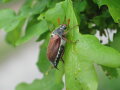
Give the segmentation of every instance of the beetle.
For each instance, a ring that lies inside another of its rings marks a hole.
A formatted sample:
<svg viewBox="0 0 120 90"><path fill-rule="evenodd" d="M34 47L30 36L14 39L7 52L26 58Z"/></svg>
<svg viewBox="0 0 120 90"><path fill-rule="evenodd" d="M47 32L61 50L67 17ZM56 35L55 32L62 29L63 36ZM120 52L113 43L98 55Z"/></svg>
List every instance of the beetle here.
<svg viewBox="0 0 120 90"><path fill-rule="evenodd" d="M57 66L58 64L60 59L64 62L62 58L62 57L64 53L64 48L66 43L66 39L64 33L64 32L67 28L67 24L61 24L63 25L59 25L61 26L59 27L52 32L50 40L48 46L47 52L47 56L50 61L57 70Z"/></svg>
<svg viewBox="0 0 120 90"><path fill-rule="evenodd" d="M69 18L67 24L62 24L56 29L52 32L50 40L48 45L47 52L47 56L49 60L52 64L54 67L54 68L58 69L57 66L59 62L60 59L64 62L63 58L62 60L63 53L64 55L64 50L67 38L66 40L65 35L70 31L65 32L66 29L69 28L70 20ZM60 25L60 20L58 17L58 22ZM71 28L69 29L71 29L76 26L80 26L78 25L76 25ZM66 18L65 16L65 18L64 21ZM75 42L76 44L76 41Z"/></svg>

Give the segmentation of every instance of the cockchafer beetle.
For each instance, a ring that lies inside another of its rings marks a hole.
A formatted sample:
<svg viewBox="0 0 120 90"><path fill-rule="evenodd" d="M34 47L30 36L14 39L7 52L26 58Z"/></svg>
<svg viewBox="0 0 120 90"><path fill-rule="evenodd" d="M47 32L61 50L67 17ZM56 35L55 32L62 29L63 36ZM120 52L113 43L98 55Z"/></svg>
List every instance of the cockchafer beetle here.
<svg viewBox="0 0 120 90"><path fill-rule="evenodd" d="M64 32L67 28L70 22L70 19L68 19L68 24L63 24L61 25L56 29L52 32L48 47L47 52L47 56L50 61L56 69L58 69L57 66L59 62L60 59L64 62L62 58L62 57L64 53L64 48L66 43L65 32ZM60 23L60 19L58 19L58 23Z"/></svg>

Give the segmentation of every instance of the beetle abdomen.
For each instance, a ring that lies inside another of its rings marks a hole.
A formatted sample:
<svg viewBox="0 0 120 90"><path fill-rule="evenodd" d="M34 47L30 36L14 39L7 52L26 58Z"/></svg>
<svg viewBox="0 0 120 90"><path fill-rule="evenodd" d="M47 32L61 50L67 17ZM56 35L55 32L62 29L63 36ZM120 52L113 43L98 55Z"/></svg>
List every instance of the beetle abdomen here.
<svg viewBox="0 0 120 90"><path fill-rule="evenodd" d="M59 49L55 60L53 64L55 68L56 67L57 69L57 66L59 62L59 61L62 57L64 53L64 48L66 41L63 39L61 39L61 43Z"/></svg>
<svg viewBox="0 0 120 90"><path fill-rule="evenodd" d="M55 61L59 48L60 47L61 39L58 35L53 35L55 36L51 37L48 47L47 52L47 56L50 61L53 62Z"/></svg>
<svg viewBox="0 0 120 90"><path fill-rule="evenodd" d="M63 44L60 48L56 57L56 61L60 61L59 60L62 56L64 52L64 47Z"/></svg>

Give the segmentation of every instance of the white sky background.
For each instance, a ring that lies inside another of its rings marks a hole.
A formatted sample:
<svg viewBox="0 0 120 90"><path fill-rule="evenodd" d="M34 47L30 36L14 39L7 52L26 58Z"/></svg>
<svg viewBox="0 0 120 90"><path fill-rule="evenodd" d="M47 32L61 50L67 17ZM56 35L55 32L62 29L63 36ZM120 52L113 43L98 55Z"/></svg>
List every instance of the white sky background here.
<svg viewBox="0 0 120 90"><path fill-rule="evenodd" d="M7 55L2 56L2 58L0 58L0 90L15 90L15 86L22 82L25 82L30 83L35 79L42 77L42 75L38 70L37 66L36 65L37 60L39 51L38 52L39 48L39 45L34 42L30 42L26 44L16 48L12 48L12 47L4 43L4 47L10 48L8 49L11 51L8 51Z"/></svg>

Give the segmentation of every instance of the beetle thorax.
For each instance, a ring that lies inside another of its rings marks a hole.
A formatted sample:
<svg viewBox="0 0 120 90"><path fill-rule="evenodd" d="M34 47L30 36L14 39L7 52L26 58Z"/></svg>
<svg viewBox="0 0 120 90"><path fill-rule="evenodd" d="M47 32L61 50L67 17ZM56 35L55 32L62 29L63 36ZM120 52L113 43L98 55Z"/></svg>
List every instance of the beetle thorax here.
<svg viewBox="0 0 120 90"><path fill-rule="evenodd" d="M60 25L60 27L53 31L53 34L58 34L56 35L62 36L67 27L65 24L61 24L63 25Z"/></svg>

